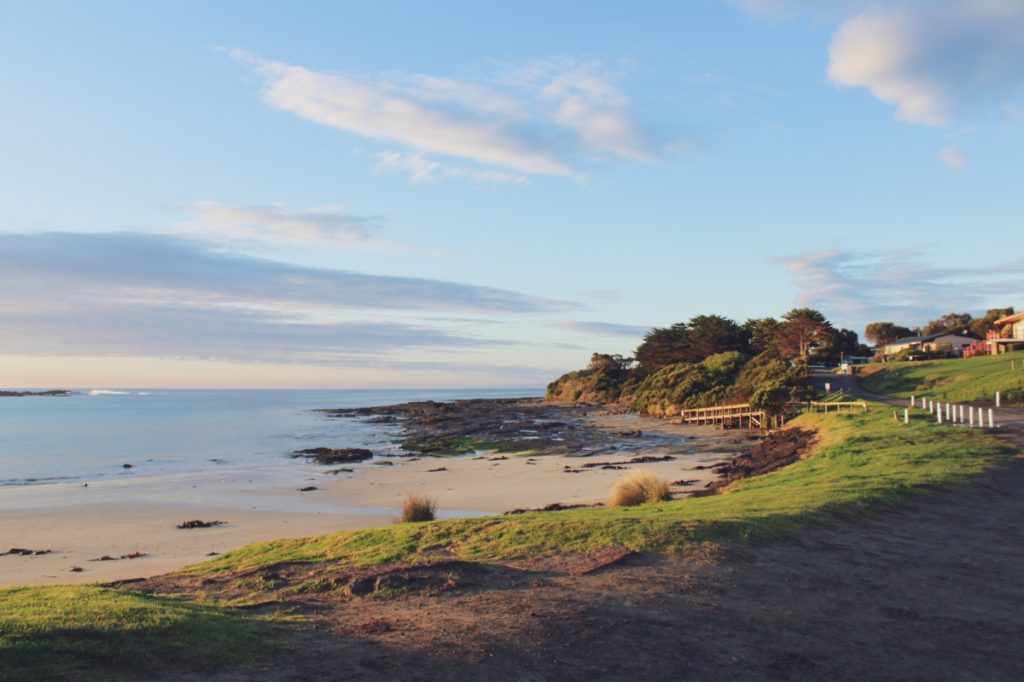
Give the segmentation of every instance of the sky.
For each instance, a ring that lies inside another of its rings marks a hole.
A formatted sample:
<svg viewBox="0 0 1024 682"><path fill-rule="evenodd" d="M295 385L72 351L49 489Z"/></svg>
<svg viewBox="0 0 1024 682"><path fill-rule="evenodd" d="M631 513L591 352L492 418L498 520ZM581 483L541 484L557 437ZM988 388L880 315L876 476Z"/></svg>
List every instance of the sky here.
<svg viewBox="0 0 1024 682"><path fill-rule="evenodd" d="M502 2L60 2L8 0L0 12L0 387L378 388L538 388L600 352L630 354L648 329L711 313L741 321L810 306L858 334L872 320L916 326L947 312L1024 305L1024 3L1017 0L692 0L684 3Z"/></svg>

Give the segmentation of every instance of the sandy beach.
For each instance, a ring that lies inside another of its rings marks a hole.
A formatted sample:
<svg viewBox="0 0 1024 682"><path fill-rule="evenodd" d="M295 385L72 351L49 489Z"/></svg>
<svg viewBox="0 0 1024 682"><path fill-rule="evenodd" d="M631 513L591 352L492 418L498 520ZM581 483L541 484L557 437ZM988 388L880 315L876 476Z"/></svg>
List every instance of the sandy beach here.
<svg viewBox="0 0 1024 682"><path fill-rule="evenodd" d="M389 458L351 466L353 473L328 474L329 467L299 466L286 478L237 469L99 481L88 484L55 484L6 488L0 497L0 551L16 548L51 551L45 555L0 555L0 585L23 585L101 582L158 575L255 541L322 534L391 523L406 493L424 493L436 498L440 517L498 514L514 509L542 507L552 503L600 503L623 470L582 466L596 462L622 466L638 453L576 457L553 455L533 457L487 453L455 457ZM648 468L670 481L691 481L691 485L672 488L679 496L703 486L716 476L703 466L728 459L742 444L743 436L670 424L665 420L642 419L642 428L680 437L674 460L630 465ZM614 430L637 425L637 417L595 412L591 418L599 428ZM184 530L175 526L191 519L224 521L220 527ZM134 552L146 555L138 558L119 559Z"/></svg>

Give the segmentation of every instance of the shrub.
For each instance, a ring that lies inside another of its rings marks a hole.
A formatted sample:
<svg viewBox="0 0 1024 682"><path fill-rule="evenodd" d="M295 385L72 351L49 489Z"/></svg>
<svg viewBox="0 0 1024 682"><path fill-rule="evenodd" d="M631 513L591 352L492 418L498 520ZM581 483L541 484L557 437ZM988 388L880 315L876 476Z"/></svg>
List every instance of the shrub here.
<svg viewBox="0 0 1024 682"><path fill-rule="evenodd" d="M628 473L619 478L612 487L608 506L633 506L646 503L653 503L671 499L669 483L648 470L636 470Z"/></svg>
<svg viewBox="0 0 1024 682"><path fill-rule="evenodd" d="M408 494L403 502L401 522L420 522L431 521L435 519L436 505L436 501L426 495Z"/></svg>

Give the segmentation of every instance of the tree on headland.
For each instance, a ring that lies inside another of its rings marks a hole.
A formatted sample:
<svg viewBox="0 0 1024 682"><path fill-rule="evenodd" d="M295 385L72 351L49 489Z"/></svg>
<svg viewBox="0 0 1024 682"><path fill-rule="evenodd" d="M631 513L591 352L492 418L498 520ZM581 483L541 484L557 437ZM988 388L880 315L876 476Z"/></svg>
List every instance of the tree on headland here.
<svg viewBox="0 0 1024 682"><path fill-rule="evenodd" d="M745 331L749 335L751 351L756 354L775 348L775 341L774 336L781 323L773 317L765 317L748 319L742 326Z"/></svg>
<svg viewBox="0 0 1024 682"><path fill-rule="evenodd" d="M593 371L625 370L630 368L634 360L622 356L618 354L613 355L594 352L591 357L587 369Z"/></svg>
<svg viewBox="0 0 1024 682"><path fill-rule="evenodd" d="M892 343L900 339L914 336L914 332L909 328L897 325L891 322L875 322L867 325L865 331L865 338L880 348Z"/></svg>
<svg viewBox="0 0 1024 682"><path fill-rule="evenodd" d="M950 312L933 321L929 322L923 329L923 335L928 335L944 333L960 333L969 332L973 318L969 313L960 313Z"/></svg>
<svg viewBox="0 0 1024 682"><path fill-rule="evenodd" d="M716 354L733 351L749 353L749 334L733 320L717 315L699 315L692 318L686 323L678 323L666 328L655 328L650 331L635 351L634 357L645 372L653 372L668 365L683 362L695 363Z"/></svg>
<svg viewBox="0 0 1024 682"><path fill-rule="evenodd" d="M970 331L976 336L980 338L984 338L988 332L996 329L995 321L1014 314L1016 310L1012 307L998 308L988 310L984 316L973 320L970 325Z"/></svg>
<svg viewBox="0 0 1024 682"><path fill-rule="evenodd" d="M831 338L822 344L819 350L815 352L815 357L831 364L837 364L852 356L871 357L872 350L860 342L857 333L848 329L838 329L832 334Z"/></svg>
<svg viewBox="0 0 1024 682"><path fill-rule="evenodd" d="M654 328L649 331L635 351L634 356L642 369L646 372L651 372L668 365L683 361L686 343L686 323L678 323L667 328Z"/></svg>
<svg viewBox="0 0 1024 682"><path fill-rule="evenodd" d="M699 362L713 355L734 351L745 353L749 351L749 336L742 327L732 320L718 315L699 315L689 320L687 338L689 345L690 357L688 361Z"/></svg>
<svg viewBox="0 0 1024 682"><path fill-rule="evenodd" d="M776 346L780 355L784 358L803 364L807 364L811 352L814 348L828 344L832 340L835 330L829 321L818 311L808 308L792 309L783 316L783 321L775 335Z"/></svg>

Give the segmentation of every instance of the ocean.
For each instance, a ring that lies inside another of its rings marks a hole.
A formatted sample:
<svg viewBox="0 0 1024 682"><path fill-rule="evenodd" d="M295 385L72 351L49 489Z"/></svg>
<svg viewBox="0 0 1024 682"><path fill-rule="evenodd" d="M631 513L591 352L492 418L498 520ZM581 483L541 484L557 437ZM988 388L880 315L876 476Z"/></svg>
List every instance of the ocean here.
<svg viewBox="0 0 1024 682"><path fill-rule="evenodd" d="M312 447L365 447L384 455L396 451L394 426L364 423L354 419L325 417L316 408L364 407L414 401L539 396L541 390L235 390L85 389L66 397L0 397L0 486L42 485L214 471L223 468L265 472L314 466L290 458L292 451Z"/></svg>

